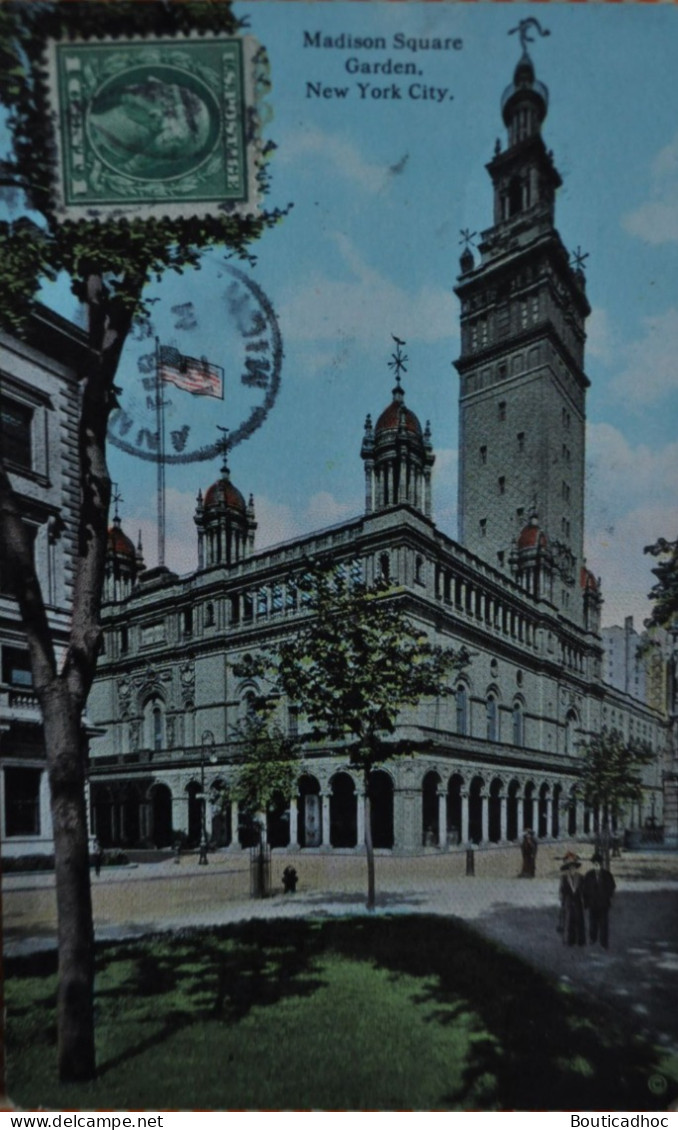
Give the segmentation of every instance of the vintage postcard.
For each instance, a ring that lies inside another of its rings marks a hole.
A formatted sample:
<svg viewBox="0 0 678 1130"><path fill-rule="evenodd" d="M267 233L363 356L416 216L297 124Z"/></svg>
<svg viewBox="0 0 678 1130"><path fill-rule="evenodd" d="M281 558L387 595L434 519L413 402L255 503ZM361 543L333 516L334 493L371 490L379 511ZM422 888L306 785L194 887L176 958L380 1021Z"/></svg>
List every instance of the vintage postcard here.
<svg viewBox="0 0 678 1130"><path fill-rule="evenodd" d="M676 742L678 305L678 11L674 5L409 3L248 0L213 5L109 2L3 6L2 121L0 395L0 799L7 1095L18 1110L645 1111L651 1125L678 1102L678 767Z"/></svg>

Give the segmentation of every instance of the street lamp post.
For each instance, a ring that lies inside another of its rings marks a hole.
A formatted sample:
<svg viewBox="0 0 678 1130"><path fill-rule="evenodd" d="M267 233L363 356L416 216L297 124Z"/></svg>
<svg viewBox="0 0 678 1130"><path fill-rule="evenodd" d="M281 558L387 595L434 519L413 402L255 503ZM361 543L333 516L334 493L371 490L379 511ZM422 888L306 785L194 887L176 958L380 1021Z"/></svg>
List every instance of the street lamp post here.
<svg viewBox="0 0 678 1130"><path fill-rule="evenodd" d="M200 796L201 804L201 832L199 848L199 854L198 865L208 865L208 857L207 853L208 847L206 821L206 803L207 799L205 789L205 771L206 749L213 749L214 743L214 736L211 731L205 730L202 735L201 740L201 792ZM213 763L216 759L212 753L209 760Z"/></svg>

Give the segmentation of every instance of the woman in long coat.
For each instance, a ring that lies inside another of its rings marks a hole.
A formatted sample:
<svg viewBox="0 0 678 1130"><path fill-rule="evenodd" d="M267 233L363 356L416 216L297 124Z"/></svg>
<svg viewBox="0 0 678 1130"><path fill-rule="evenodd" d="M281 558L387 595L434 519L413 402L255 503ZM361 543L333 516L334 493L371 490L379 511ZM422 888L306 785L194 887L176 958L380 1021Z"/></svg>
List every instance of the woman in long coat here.
<svg viewBox="0 0 678 1130"><path fill-rule="evenodd" d="M560 924L562 928L563 943L570 946L577 945L585 945L586 941L583 895L583 881L579 871L581 863L574 853L568 852L561 867L560 896L561 911Z"/></svg>

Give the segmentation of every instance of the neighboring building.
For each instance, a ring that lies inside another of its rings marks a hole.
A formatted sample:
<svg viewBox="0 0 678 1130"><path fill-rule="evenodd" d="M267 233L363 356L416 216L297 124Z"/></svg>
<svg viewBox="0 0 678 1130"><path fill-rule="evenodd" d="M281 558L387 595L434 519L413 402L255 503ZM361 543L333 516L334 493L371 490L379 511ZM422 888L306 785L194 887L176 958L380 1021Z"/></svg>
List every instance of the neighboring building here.
<svg viewBox="0 0 678 1130"><path fill-rule="evenodd" d="M554 194L560 178L540 135L548 97L525 54L501 103L509 144L488 166L495 190L494 224L482 235L480 264L467 249L461 258L460 457L461 542L448 538L434 525L431 483L434 455L430 431L407 406L400 380L374 426L368 416L362 443L366 491L365 513L353 520L257 553L254 507L232 483L227 465L196 505L199 570L181 579L163 567L140 573L135 548L115 522L107 599L102 613L106 644L88 709L105 734L91 745L92 820L102 844L170 843L177 832L199 841L203 787L231 780L235 729L257 688L234 675L234 665L248 653L274 646L308 616L293 581L311 557L330 557L357 581L389 580L409 618L439 643L467 647L473 658L449 697L402 711L398 734L412 742L415 754L389 762L371 776L374 845L410 853L430 844L513 841L529 826L542 838L592 833L593 817L575 798L579 744L606 726L650 743L659 756L646 775L646 797L628 821L662 817L661 757L666 739L662 717L622 691L604 685L599 585L583 560L585 394L589 383L583 369L584 320L589 310L581 267L573 266L554 226ZM361 779L338 748L304 745L304 762L294 797L284 798L269 822L269 839L278 846L349 849L362 843ZM209 833L217 844L237 847L248 842L235 802L224 812L208 812ZM278 720L294 735L304 726L293 704L282 703Z"/></svg>
<svg viewBox="0 0 678 1130"><path fill-rule="evenodd" d="M604 649L603 676L606 683L643 702L647 702L646 672L647 668L646 657L641 647L644 638L634 629L633 616L625 617L623 626L616 625L601 629L601 635ZM653 705L661 711L662 706L655 701Z"/></svg>
<svg viewBox="0 0 678 1130"><path fill-rule="evenodd" d="M57 654L66 645L73 591L73 566L80 494L77 452L80 396L78 378L88 356L87 335L46 308L37 304L30 319L25 341L0 332L0 451L34 542L36 569L44 597ZM7 593L0 560L0 832L3 854L46 853L52 849L52 831L41 715L32 687L32 671L17 602Z"/></svg>

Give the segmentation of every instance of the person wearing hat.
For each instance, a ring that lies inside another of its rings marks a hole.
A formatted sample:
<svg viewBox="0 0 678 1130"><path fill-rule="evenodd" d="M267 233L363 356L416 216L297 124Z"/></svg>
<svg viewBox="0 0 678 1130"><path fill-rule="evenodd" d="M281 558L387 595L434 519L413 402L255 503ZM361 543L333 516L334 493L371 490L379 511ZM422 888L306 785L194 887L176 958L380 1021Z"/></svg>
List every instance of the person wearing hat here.
<svg viewBox="0 0 678 1130"><path fill-rule="evenodd" d="M597 850L590 860L595 866L585 874L582 885L582 893L584 905L588 912L589 932L589 940L593 945L599 940L602 947L607 949L609 944L609 912L615 889L615 881L610 871L603 866L603 857Z"/></svg>
<svg viewBox="0 0 678 1130"><path fill-rule="evenodd" d="M558 929L562 929L563 943L569 946L579 945L584 946L586 941L583 895L583 881L579 871L582 864L575 852L567 852L563 859L563 863L561 867L560 896L561 911Z"/></svg>

